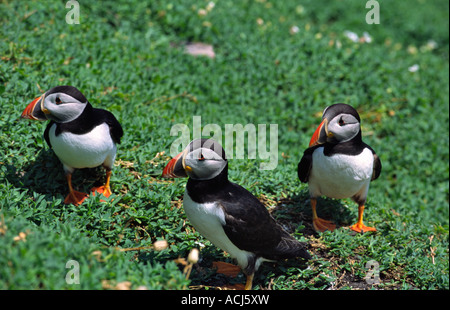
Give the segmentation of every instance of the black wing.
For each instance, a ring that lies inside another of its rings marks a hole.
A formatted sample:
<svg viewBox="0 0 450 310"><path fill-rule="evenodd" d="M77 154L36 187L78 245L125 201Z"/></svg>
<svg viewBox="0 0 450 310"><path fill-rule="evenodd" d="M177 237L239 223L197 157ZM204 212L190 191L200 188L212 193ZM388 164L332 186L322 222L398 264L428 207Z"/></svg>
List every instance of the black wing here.
<svg viewBox="0 0 450 310"><path fill-rule="evenodd" d="M379 176L381 174L382 166L381 161L377 154L372 150L374 158L373 170L372 179L370 180L376 180Z"/></svg>
<svg viewBox="0 0 450 310"><path fill-rule="evenodd" d="M285 231L281 227L272 217L262 203L247 190L236 184L231 183L230 188L225 192L234 194L226 199L222 199L218 202L224 210L226 223L223 227L226 234L231 241L240 249L255 253L256 255L275 260L286 258L301 257L309 259L310 256L306 250L305 244L299 242Z"/></svg>
<svg viewBox="0 0 450 310"><path fill-rule="evenodd" d="M119 144L121 139L123 135L123 131L122 127L118 121L112 113L106 110L100 109L95 109L95 113L97 114L97 119L101 119L103 122L107 123L110 129L110 133L113 141L115 142L113 143Z"/></svg>
<svg viewBox="0 0 450 310"><path fill-rule="evenodd" d="M44 132L44 138L49 147L52 148L52 147L49 136L49 131L51 126L55 123L54 121L50 121L47 125Z"/></svg>
<svg viewBox="0 0 450 310"><path fill-rule="evenodd" d="M374 150L368 145L364 143L366 148L370 149L373 154L374 159L373 166L373 171L371 181L375 180L380 176L382 168L381 160L380 159Z"/></svg>
<svg viewBox="0 0 450 310"><path fill-rule="evenodd" d="M312 161L313 161L312 157L314 150L319 146L314 146L305 150L303 156L300 161L298 165L298 176L301 182L306 183L308 182L309 176L312 166Z"/></svg>

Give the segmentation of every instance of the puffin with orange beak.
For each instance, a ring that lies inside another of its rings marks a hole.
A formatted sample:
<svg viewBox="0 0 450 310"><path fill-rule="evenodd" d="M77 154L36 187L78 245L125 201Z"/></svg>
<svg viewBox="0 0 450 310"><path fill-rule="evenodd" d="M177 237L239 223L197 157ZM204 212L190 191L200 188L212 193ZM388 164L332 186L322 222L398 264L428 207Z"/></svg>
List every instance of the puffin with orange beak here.
<svg viewBox="0 0 450 310"><path fill-rule="evenodd" d="M364 208L369 188L370 182L378 178L382 168L380 159L372 148L362 141L360 122L360 117L357 111L349 105L340 103L327 107L323 112L322 121L314 133L310 141L309 148L305 150L303 156L298 165L298 176L301 182L308 183L311 202L314 228L318 231L333 230L337 227L332 222L319 218L316 211L317 197L324 195L331 198L341 199L351 197L358 205L358 222L350 227L354 231L359 232L376 231L375 227L364 226L363 219Z"/></svg>
<svg viewBox="0 0 450 310"><path fill-rule="evenodd" d="M239 266L247 277L245 289L251 289L254 274L262 262L300 257L306 259L310 258L305 244L298 241L282 228L269 213L263 204L246 189L228 180L228 163L223 148L215 141L211 139L195 139L184 150L170 161L163 171L163 178L189 177L183 199L183 207L188 218L196 230L215 245L228 253L237 260Z"/></svg>
<svg viewBox="0 0 450 310"><path fill-rule="evenodd" d="M65 199L65 203L77 205L81 204L88 195L74 190L72 184L72 174L75 169L86 168L92 168L102 165L106 170L106 182L104 186L93 188L92 191L100 193L107 197L111 195L110 182L111 173L117 150L116 144L120 143L123 132L122 127L113 114L106 110L93 108L83 94L76 88L72 86L56 86L35 99L26 107L21 116L23 118L42 121L50 120L44 132L44 137L46 142L63 164L69 189L69 193Z"/></svg>

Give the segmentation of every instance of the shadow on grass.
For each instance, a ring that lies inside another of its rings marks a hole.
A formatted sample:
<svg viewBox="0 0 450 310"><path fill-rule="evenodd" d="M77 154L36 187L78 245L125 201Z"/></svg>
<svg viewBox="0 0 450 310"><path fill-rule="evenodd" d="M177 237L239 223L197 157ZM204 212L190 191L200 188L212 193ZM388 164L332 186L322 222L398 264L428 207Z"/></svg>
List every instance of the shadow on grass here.
<svg viewBox="0 0 450 310"><path fill-rule="evenodd" d="M310 198L308 192L304 192L285 198L280 199L275 206L270 211L272 215L289 233L293 234L297 232L307 237L312 236L318 237L318 233L314 229L312 223L312 212L310 202ZM344 205L341 200L338 200L326 198L317 198L317 210L318 216L324 219L333 221L337 226L337 228L348 225L355 220L349 208Z"/></svg>
<svg viewBox="0 0 450 310"><path fill-rule="evenodd" d="M65 176L62 164L51 149L41 149L34 160L27 163L20 169L13 165L6 165L6 170L5 177L13 186L41 194L45 195L47 200L59 194L64 198L68 192L67 182ZM73 175L72 182L75 189L80 191L89 192L91 187L101 185L103 181L105 173L102 167L96 168L76 169Z"/></svg>

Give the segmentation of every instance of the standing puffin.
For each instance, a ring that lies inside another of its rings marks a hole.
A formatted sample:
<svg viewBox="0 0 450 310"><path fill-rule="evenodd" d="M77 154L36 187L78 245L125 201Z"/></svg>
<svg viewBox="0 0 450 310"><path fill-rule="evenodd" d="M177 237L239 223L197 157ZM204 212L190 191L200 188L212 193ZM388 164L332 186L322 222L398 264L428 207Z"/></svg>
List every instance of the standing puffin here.
<svg viewBox="0 0 450 310"><path fill-rule="evenodd" d="M354 108L346 104L339 103L327 107L323 112L322 121L310 140L309 148L305 150L304 154L298 165L298 176L301 182L308 183L312 209L314 228L319 231L334 230L336 226L331 222L318 217L316 211L317 197L322 195L332 198L340 199L350 197L358 204L358 222L349 228L357 232L377 231L374 227L368 227L363 224L363 213L370 182L378 178L382 168L380 159L372 148L363 142L360 127L360 116Z"/></svg>
<svg viewBox="0 0 450 310"><path fill-rule="evenodd" d="M171 178L182 177L189 177L183 199L183 204L186 215L196 230L215 245L230 254L237 262L247 277L245 289L251 289L254 274L262 262L299 257L309 259L310 255L305 248L305 244L298 241L283 229L273 218L261 202L246 189L228 180L228 164L223 148L216 141L209 139L196 139L189 144L186 149L171 160L163 170L163 177Z"/></svg>
<svg viewBox="0 0 450 310"><path fill-rule="evenodd" d="M72 86L56 86L31 102L22 113L21 117L33 120L39 120L43 121L50 120L44 132L44 137L49 147L53 149L58 158L62 162L69 188L69 193L65 199L65 203L81 204L88 195L74 190L71 181L74 169L83 168L92 168L102 165L106 170L106 185L91 189L95 192L101 193L106 197L110 196L111 192L109 183L112 169L116 154L116 146L123 135L122 127L112 113L106 110L93 108L83 94L76 88Z"/></svg>

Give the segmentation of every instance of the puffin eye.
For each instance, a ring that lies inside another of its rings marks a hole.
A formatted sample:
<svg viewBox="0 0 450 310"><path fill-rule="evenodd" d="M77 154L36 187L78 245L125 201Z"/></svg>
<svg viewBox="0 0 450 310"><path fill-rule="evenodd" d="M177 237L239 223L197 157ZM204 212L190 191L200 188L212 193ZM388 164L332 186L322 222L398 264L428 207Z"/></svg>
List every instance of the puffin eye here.
<svg viewBox="0 0 450 310"><path fill-rule="evenodd" d="M343 119L341 117L339 120L339 125L341 126L345 125L345 123Z"/></svg>
<svg viewBox="0 0 450 310"><path fill-rule="evenodd" d="M202 153L200 153L198 160L199 161L201 161L205 160L205 159Z"/></svg>
<svg viewBox="0 0 450 310"><path fill-rule="evenodd" d="M60 104L61 103L61 99L58 97L57 96L55 100L56 104Z"/></svg>

